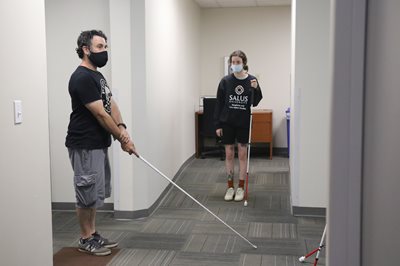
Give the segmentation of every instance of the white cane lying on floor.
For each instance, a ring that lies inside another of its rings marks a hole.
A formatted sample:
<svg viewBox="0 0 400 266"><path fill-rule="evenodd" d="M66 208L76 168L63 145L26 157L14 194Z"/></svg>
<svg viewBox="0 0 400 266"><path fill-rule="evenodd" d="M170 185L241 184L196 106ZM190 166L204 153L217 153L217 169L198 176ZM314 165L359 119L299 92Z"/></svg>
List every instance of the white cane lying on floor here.
<svg viewBox="0 0 400 266"><path fill-rule="evenodd" d="M257 249L257 246L253 244L247 239L226 223L215 214L203 205L197 200L194 198L188 193L160 171L154 166L144 158L141 155L136 156L140 159L154 170L159 174L166 179L173 185L185 194L209 213L222 223L240 237L249 244L255 249Z"/></svg>

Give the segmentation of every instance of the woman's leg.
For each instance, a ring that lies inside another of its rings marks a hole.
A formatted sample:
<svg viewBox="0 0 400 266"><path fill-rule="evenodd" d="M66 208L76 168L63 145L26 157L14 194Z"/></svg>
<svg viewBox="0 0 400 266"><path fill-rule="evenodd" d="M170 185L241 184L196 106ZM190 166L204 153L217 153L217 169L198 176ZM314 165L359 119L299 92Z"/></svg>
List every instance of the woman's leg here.
<svg viewBox="0 0 400 266"><path fill-rule="evenodd" d="M234 145L232 144L229 145L225 145L226 160L225 161L226 171L229 183L229 179L230 180L233 182L234 170L234 154L235 156ZM227 187L233 187L233 184L230 186Z"/></svg>
<svg viewBox="0 0 400 266"><path fill-rule="evenodd" d="M244 180L246 175L247 167L247 144L238 143L239 163L239 180Z"/></svg>
<svg viewBox="0 0 400 266"><path fill-rule="evenodd" d="M225 163L227 176L227 182L228 187L225 195L224 198L227 202L233 200L234 194L234 185L233 181L234 175L234 157L235 153L233 144L228 144L230 145L225 145L225 149L226 157Z"/></svg>
<svg viewBox="0 0 400 266"><path fill-rule="evenodd" d="M239 163L239 184L237 189L236 192L234 200L237 201L242 201L244 197L244 180L246 175L247 167L247 144L238 143Z"/></svg>

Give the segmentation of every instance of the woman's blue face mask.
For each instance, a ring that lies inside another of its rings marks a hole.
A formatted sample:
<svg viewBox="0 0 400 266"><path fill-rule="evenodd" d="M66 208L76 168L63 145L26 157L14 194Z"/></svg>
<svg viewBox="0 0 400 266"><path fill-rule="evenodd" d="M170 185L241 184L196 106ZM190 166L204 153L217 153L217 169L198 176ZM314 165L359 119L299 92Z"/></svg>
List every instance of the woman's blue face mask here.
<svg viewBox="0 0 400 266"><path fill-rule="evenodd" d="M241 64L236 64L238 65L232 64L231 67L232 72L237 73L241 72L243 69L243 65Z"/></svg>

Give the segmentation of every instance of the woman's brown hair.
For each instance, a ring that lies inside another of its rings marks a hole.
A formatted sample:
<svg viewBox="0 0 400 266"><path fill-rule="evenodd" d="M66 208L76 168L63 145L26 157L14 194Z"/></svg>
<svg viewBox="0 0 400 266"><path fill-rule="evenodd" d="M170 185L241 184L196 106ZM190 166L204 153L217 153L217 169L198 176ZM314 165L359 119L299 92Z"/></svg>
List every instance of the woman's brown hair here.
<svg viewBox="0 0 400 266"><path fill-rule="evenodd" d="M243 66L247 66L247 58L246 54L242 51L241 50L237 50L233 52L232 52L229 57L229 64L230 66L232 62L232 58L233 56L237 56L241 58L242 58L243 64Z"/></svg>

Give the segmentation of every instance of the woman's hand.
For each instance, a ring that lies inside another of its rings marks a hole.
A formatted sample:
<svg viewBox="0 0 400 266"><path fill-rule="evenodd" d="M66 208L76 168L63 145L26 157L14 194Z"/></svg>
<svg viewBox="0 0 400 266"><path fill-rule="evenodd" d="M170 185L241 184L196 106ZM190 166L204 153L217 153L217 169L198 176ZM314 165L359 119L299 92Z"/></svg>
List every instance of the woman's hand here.
<svg viewBox="0 0 400 266"><path fill-rule="evenodd" d="M216 134L218 137L222 137L223 134L222 129L223 128L220 128L216 130Z"/></svg>
<svg viewBox="0 0 400 266"><path fill-rule="evenodd" d="M258 87L258 83L256 79L253 79L249 82L251 82L251 87L255 88L256 90Z"/></svg>

